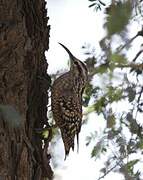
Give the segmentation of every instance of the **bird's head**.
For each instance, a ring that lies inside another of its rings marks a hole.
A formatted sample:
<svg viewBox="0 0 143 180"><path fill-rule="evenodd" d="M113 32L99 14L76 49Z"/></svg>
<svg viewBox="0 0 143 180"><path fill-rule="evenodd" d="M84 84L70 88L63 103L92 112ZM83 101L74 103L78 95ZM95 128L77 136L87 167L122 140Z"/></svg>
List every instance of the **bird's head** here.
<svg viewBox="0 0 143 180"><path fill-rule="evenodd" d="M80 88L77 90L81 91L82 91L82 90L85 86L87 82L88 76L88 71L86 66L82 61L78 59L71 53L67 47L60 43L59 43L66 51L69 55L70 59L70 70L72 77L73 75L74 86Z"/></svg>

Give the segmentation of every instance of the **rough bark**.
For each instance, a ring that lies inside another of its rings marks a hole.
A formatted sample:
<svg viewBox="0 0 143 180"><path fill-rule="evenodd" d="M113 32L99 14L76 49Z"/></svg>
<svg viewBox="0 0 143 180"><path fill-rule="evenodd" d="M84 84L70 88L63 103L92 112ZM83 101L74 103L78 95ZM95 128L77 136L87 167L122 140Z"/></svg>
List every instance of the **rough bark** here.
<svg viewBox="0 0 143 180"><path fill-rule="evenodd" d="M48 100L47 91L50 85L50 79L46 72L47 72L47 64L44 53L48 49L49 39L49 26L46 25L48 20L45 7L45 0L0 0L0 180L42 180L46 177L52 180L52 171L49 165L50 156L47 153L48 142L45 142L45 148L42 147L42 140L36 132L37 128L41 128L45 125L49 127L47 120L47 108Z"/></svg>

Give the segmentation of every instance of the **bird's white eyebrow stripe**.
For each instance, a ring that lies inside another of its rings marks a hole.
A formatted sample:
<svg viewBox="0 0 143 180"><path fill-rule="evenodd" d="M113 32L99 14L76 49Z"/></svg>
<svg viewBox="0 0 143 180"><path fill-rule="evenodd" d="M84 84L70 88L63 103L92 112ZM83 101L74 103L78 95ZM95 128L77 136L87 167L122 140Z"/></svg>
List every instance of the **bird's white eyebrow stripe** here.
<svg viewBox="0 0 143 180"><path fill-rule="evenodd" d="M84 63L80 61L76 61L76 62L78 65L82 70L84 73L86 71L87 73L87 68L85 64Z"/></svg>

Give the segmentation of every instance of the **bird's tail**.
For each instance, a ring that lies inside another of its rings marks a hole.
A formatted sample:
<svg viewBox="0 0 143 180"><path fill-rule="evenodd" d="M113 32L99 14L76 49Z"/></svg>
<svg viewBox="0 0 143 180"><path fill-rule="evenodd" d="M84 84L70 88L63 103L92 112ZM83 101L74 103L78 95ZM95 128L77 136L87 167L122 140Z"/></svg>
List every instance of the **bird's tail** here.
<svg viewBox="0 0 143 180"><path fill-rule="evenodd" d="M65 151L65 158L66 160L66 156L69 154L71 147L74 152L74 144L75 134L77 137L77 151L78 153L79 145L79 131L77 131L77 127L72 128L74 129L70 128L70 132L69 130L66 130L66 128L63 128L61 131L61 133L64 145Z"/></svg>

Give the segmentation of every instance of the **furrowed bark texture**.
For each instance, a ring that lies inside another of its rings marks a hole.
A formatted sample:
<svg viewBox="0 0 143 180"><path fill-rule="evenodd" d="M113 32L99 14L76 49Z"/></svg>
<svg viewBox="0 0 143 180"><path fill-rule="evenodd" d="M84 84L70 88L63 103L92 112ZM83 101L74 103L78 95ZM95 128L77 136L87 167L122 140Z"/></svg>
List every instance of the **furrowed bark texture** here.
<svg viewBox="0 0 143 180"><path fill-rule="evenodd" d="M47 64L44 53L48 49L49 39L49 31L50 27L46 25L48 20L45 7L45 0L0 0L0 180L42 180L48 177L48 179L52 179L52 171L49 165L50 156L47 153L48 142L45 142L45 148L42 147L42 141L35 129L43 128L44 125L49 126L47 120L47 108L48 100L47 91L50 85L50 77L46 74L47 70Z"/></svg>

